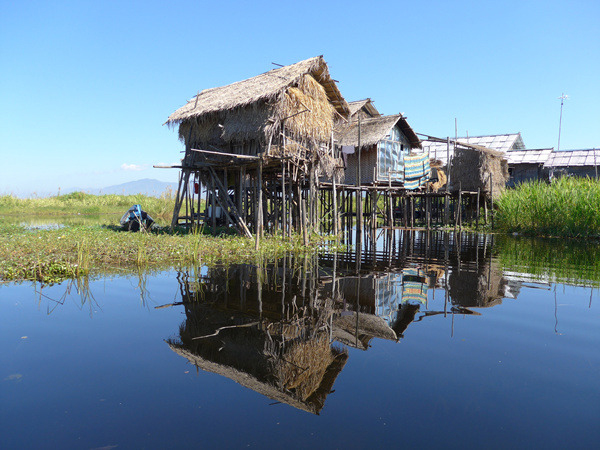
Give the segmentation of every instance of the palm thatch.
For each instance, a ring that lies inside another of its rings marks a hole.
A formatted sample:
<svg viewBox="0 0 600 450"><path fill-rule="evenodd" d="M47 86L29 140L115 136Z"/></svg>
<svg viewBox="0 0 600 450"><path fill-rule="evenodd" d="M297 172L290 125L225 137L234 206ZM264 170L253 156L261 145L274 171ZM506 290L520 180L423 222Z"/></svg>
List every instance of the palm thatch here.
<svg viewBox="0 0 600 450"><path fill-rule="evenodd" d="M349 112L348 106L329 74L328 67L321 55L287 66L272 70L252 78L225 86L204 90L168 117L166 124L173 127L179 125L179 135L188 147L198 147L209 144L220 146L254 140L264 146L284 128L290 136L306 144L310 142L326 142L330 140L336 113L348 118Z"/></svg>
<svg viewBox="0 0 600 450"><path fill-rule="evenodd" d="M508 165L503 153L483 147L477 146L471 146L467 148L457 146L452 160L450 172L451 185L450 190L476 191L479 189L488 196L492 193L495 199L504 189L509 178Z"/></svg>
<svg viewBox="0 0 600 450"><path fill-rule="evenodd" d="M367 99L350 102L348 102L351 117L356 119L360 115L361 118L368 118L377 117L381 115L374 105L371 99L367 97Z"/></svg>
<svg viewBox="0 0 600 450"><path fill-rule="evenodd" d="M403 116L399 113L398 115L382 116L369 119L361 120L360 127L360 148L367 148L375 145L389 134L393 127L397 125L408 140L412 148L420 148L421 145L420 140ZM340 146L352 146L357 147L359 139L358 121L353 121L338 130L336 138Z"/></svg>

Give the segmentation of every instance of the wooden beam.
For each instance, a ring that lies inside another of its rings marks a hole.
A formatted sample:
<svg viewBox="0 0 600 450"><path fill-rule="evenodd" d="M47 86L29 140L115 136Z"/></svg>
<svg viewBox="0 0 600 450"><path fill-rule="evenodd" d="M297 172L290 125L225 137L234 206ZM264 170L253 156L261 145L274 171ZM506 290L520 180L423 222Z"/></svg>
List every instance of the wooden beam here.
<svg viewBox="0 0 600 450"><path fill-rule="evenodd" d="M214 155L223 157L245 159L254 160L258 161L260 158L256 156L246 155L242 155L225 152L221 152L211 151L199 149L193 149L192 147L191 151L198 152L203 154Z"/></svg>

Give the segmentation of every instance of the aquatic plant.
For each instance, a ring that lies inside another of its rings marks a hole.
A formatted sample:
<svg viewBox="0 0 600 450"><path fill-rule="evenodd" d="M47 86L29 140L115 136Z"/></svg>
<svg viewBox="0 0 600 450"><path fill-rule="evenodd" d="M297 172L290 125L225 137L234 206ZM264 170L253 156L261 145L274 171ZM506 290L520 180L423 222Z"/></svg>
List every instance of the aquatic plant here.
<svg viewBox="0 0 600 450"><path fill-rule="evenodd" d="M245 237L224 235L211 236L185 230L156 227L151 232L137 233L124 232L115 226L77 226L54 229L40 229L28 230L22 226L0 224L0 281L17 280L35 280L45 283L53 283L64 279L97 273L120 273L129 271L163 269L185 265L209 265L219 263L253 263L273 260L289 253L301 254L312 253L337 245L337 241L331 241L314 234L309 245L305 246L300 236L294 236L290 239L268 236L262 240L259 249L255 250L254 241Z"/></svg>
<svg viewBox="0 0 600 450"><path fill-rule="evenodd" d="M514 189L506 190L496 203L498 207L495 224L496 231L515 232L531 235L560 236L573 237L600 237L600 182L594 179L586 178L563 177L550 184L539 181L526 182L518 185Z"/></svg>

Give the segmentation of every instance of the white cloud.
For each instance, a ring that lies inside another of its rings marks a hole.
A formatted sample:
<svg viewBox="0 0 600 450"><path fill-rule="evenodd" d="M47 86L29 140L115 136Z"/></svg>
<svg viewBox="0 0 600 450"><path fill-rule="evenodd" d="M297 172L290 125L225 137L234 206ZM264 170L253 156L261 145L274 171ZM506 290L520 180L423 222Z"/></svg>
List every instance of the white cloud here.
<svg viewBox="0 0 600 450"><path fill-rule="evenodd" d="M125 163L121 165L121 169L127 171L142 171L146 169L147 167L147 165L127 164Z"/></svg>

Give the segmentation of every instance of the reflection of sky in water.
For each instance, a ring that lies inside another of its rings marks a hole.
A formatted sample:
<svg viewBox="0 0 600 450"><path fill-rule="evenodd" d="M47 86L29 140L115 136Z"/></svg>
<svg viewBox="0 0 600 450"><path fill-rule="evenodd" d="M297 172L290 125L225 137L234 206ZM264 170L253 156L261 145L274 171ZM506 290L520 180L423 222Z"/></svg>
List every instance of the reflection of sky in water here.
<svg viewBox="0 0 600 450"><path fill-rule="evenodd" d="M27 283L0 286L0 448L71 447L180 447L200 444L207 447L365 447L369 446L446 447L591 447L600 437L596 422L600 409L597 381L600 370L600 300L596 289L534 278L535 271L503 267L490 242L475 238L446 246L439 242L397 242L391 264L381 246L375 257L363 255L359 269L350 255L322 255L316 264L288 260L258 271L254 266L164 272L156 275L112 277L43 288ZM314 339L324 337L348 357L333 375L306 368L297 349L328 354ZM334 378L319 415L308 414L298 402L298 390L312 384L324 387ZM196 352L181 356L164 341L179 342L188 330L208 334L231 324L242 327L222 329ZM261 358L236 361L234 344L254 352ZM279 381L287 385L278 401L268 397L278 388ZM269 370L276 364L276 372L257 373L252 361ZM191 294L197 297L193 305L180 304ZM202 369L189 362L201 357Z"/></svg>

